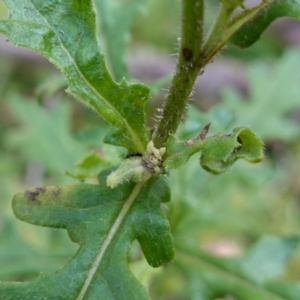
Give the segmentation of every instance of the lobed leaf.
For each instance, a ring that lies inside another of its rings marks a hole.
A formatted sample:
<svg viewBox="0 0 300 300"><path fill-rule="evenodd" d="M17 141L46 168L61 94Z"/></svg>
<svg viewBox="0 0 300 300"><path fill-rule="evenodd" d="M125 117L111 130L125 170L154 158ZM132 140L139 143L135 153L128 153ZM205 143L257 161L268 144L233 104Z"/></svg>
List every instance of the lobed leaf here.
<svg viewBox="0 0 300 300"><path fill-rule="evenodd" d="M272 22L276 19L282 17L290 17L300 21L300 0L264 0L261 5L262 7L259 11L236 31L230 39L230 43L242 48L246 48L249 47L257 41L262 33L269 25ZM233 23L247 16L247 14L251 14L251 10L247 10L239 16L233 20Z"/></svg>
<svg viewBox="0 0 300 300"><path fill-rule="evenodd" d="M149 90L146 86L139 84L130 85L124 80L119 84L113 81L106 67L104 57L100 50L96 37L95 15L91 0L84 1L78 0L67 1L51 0L26 0L22 1L12 0L4 0L10 13L9 17L0 21L0 31L7 35L10 41L16 45L31 49L45 56L63 72L69 82L69 92L91 107L106 120L113 125L106 137L105 142L124 147L131 151L143 152L149 139L147 130L145 126L144 106L149 96Z"/></svg>
<svg viewBox="0 0 300 300"><path fill-rule="evenodd" d="M20 299L24 300L39 299L98 299L100 294L102 299L148 299L146 292L129 270L128 261L128 253L132 240L138 240L149 264L155 268L173 259L174 253L173 243L168 222L159 206L161 202L169 201L170 195L167 179L163 176L154 178L143 185L125 184L116 189L107 188L105 182L107 176L111 169L100 174L98 185L79 183L67 186L30 189L15 196L13 200L13 208L17 218L36 225L67 229L71 240L81 245L78 251L62 269L55 272L41 275L31 282L21 283L0 283L0 289L1 299Z"/></svg>
<svg viewBox="0 0 300 300"><path fill-rule="evenodd" d="M167 143L167 157L163 164L169 168L178 168L184 165L188 161L191 156L197 152L201 152L200 163L203 168L211 173L218 174L222 173L229 169L236 160L241 158L253 163L257 163L263 159L263 143L249 128L243 127L238 127L234 129L232 134L226 135L220 133L206 139L195 141L192 145L179 141L176 137L172 136L169 139Z"/></svg>

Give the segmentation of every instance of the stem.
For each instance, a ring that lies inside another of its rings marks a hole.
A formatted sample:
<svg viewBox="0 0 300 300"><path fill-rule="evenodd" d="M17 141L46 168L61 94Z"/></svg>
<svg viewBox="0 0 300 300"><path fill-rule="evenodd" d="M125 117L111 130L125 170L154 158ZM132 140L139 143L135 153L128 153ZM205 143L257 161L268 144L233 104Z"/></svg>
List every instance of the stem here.
<svg viewBox="0 0 300 300"><path fill-rule="evenodd" d="M203 65L197 63L197 58L200 54L203 35L203 22L204 0L182 0L182 19L181 42L179 54L175 74L172 81L169 93L167 97L161 120L155 134L154 144L158 148L165 144L170 134L175 132L181 120L186 107L186 104L189 98L195 81Z"/></svg>
<svg viewBox="0 0 300 300"><path fill-rule="evenodd" d="M234 6L228 7L224 4L221 4L218 16L213 27L205 41L203 47L203 54L206 58L206 54L210 54L216 48L218 48L218 45L222 40L225 29L226 30L228 22L235 7Z"/></svg>
<svg viewBox="0 0 300 300"><path fill-rule="evenodd" d="M178 61L175 72L162 114L162 118L156 131L154 137L154 143L157 148L164 146L170 134L175 133L183 115L193 87L196 79L199 73L222 49L226 44L229 38L245 23L255 16L264 6L268 4L268 0L264 0L261 4L250 10L246 11L232 20L230 20L233 12L238 4L221 3L219 13L211 30L202 46L203 30L202 31L204 6L204 0L182 0L182 35Z"/></svg>
<svg viewBox="0 0 300 300"><path fill-rule="evenodd" d="M234 10L233 8L231 12L226 18L226 8L224 7L220 9L219 17L221 20L217 20L211 33L207 39L203 47L202 55L199 59L205 58L205 65L211 61L224 47L228 42L231 36L237 31L247 22L252 19L255 15L267 5L270 3L266 0L265 0L257 6L243 12L235 17L229 21L230 15ZM218 38L214 38L213 30ZM227 11L228 14L228 8Z"/></svg>

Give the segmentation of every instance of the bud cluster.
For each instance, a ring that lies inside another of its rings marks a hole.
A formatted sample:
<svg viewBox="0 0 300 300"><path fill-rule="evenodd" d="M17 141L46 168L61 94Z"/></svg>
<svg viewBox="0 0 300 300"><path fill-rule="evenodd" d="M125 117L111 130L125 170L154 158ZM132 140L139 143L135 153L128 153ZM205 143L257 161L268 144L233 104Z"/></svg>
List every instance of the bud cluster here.
<svg viewBox="0 0 300 300"><path fill-rule="evenodd" d="M162 173L162 168L163 156L167 148L161 148L159 149L155 148L153 141L150 141L145 152L142 156L138 155L127 155L124 161L120 164L119 168L110 174L107 179L107 186L114 188L121 184L129 181L138 182L144 181L148 180L151 176L155 175Z"/></svg>

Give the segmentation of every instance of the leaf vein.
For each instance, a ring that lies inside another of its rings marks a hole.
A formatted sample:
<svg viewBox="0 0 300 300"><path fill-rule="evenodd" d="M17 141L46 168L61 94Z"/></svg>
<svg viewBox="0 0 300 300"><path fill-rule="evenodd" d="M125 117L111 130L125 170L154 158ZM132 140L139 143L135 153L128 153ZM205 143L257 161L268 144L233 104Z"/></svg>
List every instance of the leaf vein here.
<svg viewBox="0 0 300 300"><path fill-rule="evenodd" d="M123 221L126 215L130 208L140 191L144 183L145 182L141 182L136 184L131 193L125 202L123 207L117 217L108 234L104 240L98 252L94 262L90 269L88 273L85 281L76 300L80 300L84 299L84 297L93 278L99 266L106 251Z"/></svg>
<svg viewBox="0 0 300 300"><path fill-rule="evenodd" d="M60 37L52 27L45 16L40 12L32 1L30 1L38 14L42 17L50 30L53 31L61 46L61 47L69 58L70 61L73 65L78 74L83 80L93 93L100 99L104 102L106 106L112 110L116 115L118 115L127 129L130 135L132 136L134 141L136 141L138 145L139 151L144 152L144 146L142 142L131 126L129 124L125 118L119 112L109 101L109 100L99 93L96 88L92 85L86 77L81 71L78 65L69 52L62 41ZM102 115L100 109L99 112L102 117ZM110 122L112 121L108 119L106 119Z"/></svg>

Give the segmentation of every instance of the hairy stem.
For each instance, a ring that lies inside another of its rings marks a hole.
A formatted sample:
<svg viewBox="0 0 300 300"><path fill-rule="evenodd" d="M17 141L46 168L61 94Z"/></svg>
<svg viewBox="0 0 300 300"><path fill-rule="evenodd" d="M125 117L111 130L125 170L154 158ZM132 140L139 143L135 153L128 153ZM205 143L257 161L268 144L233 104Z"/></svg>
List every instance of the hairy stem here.
<svg viewBox="0 0 300 300"><path fill-rule="evenodd" d="M170 133L174 133L179 125L194 84L199 72L203 66L201 64L197 64L197 58L200 52L203 35L203 22L204 0L182 0L182 24L180 49L176 69L166 101L163 113L162 118L155 134L154 144L157 148L163 146L166 142Z"/></svg>
<svg viewBox="0 0 300 300"><path fill-rule="evenodd" d="M155 133L154 139L154 143L157 148L164 146L170 134L175 133L184 113L188 101L190 96L196 79L199 73L223 48L231 37L242 25L248 21L267 5L268 1L264 0L261 4L253 8L242 13L231 20L232 14L238 4L234 2L233 3L223 2L221 4L218 15L212 28L203 44L203 24L204 0L182 0L182 26L180 50L175 73L171 85L162 114L162 118Z"/></svg>

